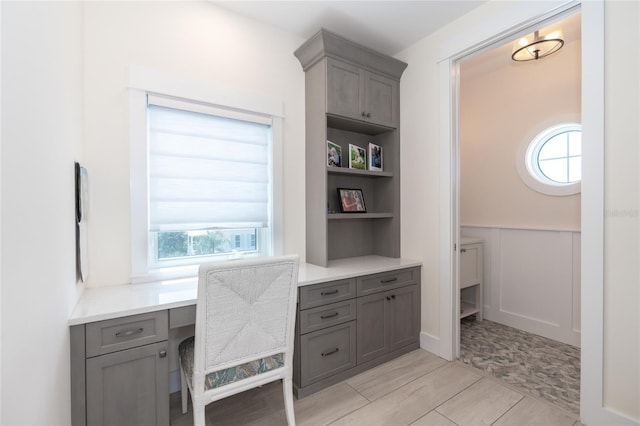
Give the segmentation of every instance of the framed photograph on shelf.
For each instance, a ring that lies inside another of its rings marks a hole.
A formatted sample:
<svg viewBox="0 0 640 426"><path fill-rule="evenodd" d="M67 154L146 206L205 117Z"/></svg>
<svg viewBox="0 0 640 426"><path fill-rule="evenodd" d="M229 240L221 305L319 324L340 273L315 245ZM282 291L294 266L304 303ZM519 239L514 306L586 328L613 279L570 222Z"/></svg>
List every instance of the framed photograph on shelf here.
<svg viewBox="0 0 640 426"><path fill-rule="evenodd" d="M383 171L383 160L382 147L369 142L369 165L368 169L372 171Z"/></svg>
<svg viewBox="0 0 640 426"><path fill-rule="evenodd" d="M343 213L366 213L366 208L363 193L361 189L345 188L337 188L339 198L340 202L340 211Z"/></svg>
<svg viewBox="0 0 640 426"><path fill-rule="evenodd" d="M342 155L342 151L341 146L332 142L327 140L327 166L336 167L342 167L342 161L341 163Z"/></svg>
<svg viewBox="0 0 640 426"><path fill-rule="evenodd" d="M353 169L366 170L366 153L365 149L355 145L349 143L349 168Z"/></svg>

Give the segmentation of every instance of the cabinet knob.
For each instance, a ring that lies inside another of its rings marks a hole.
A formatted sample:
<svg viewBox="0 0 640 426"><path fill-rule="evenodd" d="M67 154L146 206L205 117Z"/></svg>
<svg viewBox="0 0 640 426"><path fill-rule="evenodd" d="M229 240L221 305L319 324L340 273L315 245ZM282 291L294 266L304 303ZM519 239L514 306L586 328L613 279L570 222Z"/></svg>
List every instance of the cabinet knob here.
<svg viewBox="0 0 640 426"><path fill-rule="evenodd" d="M361 113L364 118L366 116L366 114L364 111Z"/></svg>
<svg viewBox="0 0 640 426"><path fill-rule="evenodd" d="M391 298L394 299L397 297L394 295L392 295Z"/></svg>
<svg viewBox="0 0 640 426"><path fill-rule="evenodd" d="M159 357L161 358L165 358L167 355L167 351L163 349L159 353Z"/></svg>
<svg viewBox="0 0 640 426"><path fill-rule="evenodd" d="M366 116L368 118L372 117L371 116L371 113L367 113Z"/></svg>
<svg viewBox="0 0 640 426"><path fill-rule="evenodd" d="M387 301L390 301L391 299L390 295L389 297L388 295L386 298Z"/></svg>
<svg viewBox="0 0 640 426"><path fill-rule="evenodd" d="M466 253L467 250L465 249L461 249L460 252L462 253Z"/></svg>

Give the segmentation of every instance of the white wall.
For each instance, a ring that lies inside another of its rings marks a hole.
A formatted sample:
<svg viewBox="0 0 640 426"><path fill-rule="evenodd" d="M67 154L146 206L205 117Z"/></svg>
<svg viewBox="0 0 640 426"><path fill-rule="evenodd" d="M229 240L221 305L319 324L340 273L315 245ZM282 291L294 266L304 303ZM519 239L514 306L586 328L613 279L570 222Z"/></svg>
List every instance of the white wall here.
<svg viewBox="0 0 640 426"><path fill-rule="evenodd" d="M542 60L522 63L511 60L512 42L463 61L460 66L460 234L485 238L484 314L487 319L580 347L579 319L580 315L579 244L574 244L574 231L580 231L580 194L565 196L553 196L540 193L525 184L518 172L518 162L523 162L526 148L536 135L551 126L567 122L580 122L581 71L580 15L578 14L545 28L545 33L560 28L564 31L565 43L561 50Z"/></svg>
<svg viewBox="0 0 640 426"><path fill-rule="evenodd" d="M190 79L251 93L283 102L284 108L284 253L298 253L304 261L305 247L304 178L304 136L304 73L293 53L305 40L224 10L208 2L86 2L85 7L85 39L84 44L85 66L85 162L91 178L89 234L90 287L128 283L131 273L129 176L128 69L131 64L185 79Z"/></svg>
<svg viewBox="0 0 640 426"><path fill-rule="evenodd" d="M640 206L640 152L639 148L640 128L638 121L640 114L640 88L638 77L640 70L638 47L640 40L640 2L605 2L605 54L607 59L605 71L605 229L604 358L604 394L605 406L640 423L640 276L639 272L640 244L639 210ZM625 45L636 46L631 54L623 49Z"/></svg>
<svg viewBox="0 0 640 426"><path fill-rule="evenodd" d="M469 227L463 226L460 233L467 236L484 239L483 297L484 307L484 318L490 320L575 346L580 346L580 232L490 227Z"/></svg>
<svg viewBox="0 0 640 426"><path fill-rule="evenodd" d="M438 53L442 44L456 37L469 26L479 22L491 21L509 9L509 2L488 2L457 21L399 53L397 57L409 64L403 75L401 83L401 166L402 170L401 191L403 195L401 199L401 252L404 257L419 259L423 262L422 275L422 311L421 330L430 339L436 341L440 339L439 234L449 231L441 228L439 213L440 194L439 189L439 129L440 125L439 96Z"/></svg>
<svg viewBox="0 0 640 426"><path fill-rule="evenodd" d="M70 423L70 407L69 334L67 321L83 286L76 283L75 254L74 160L82 160L82 4L77 2L58 3L2 2L2 133L1 178L2 210L1 214L2 274L2 394L0 423L8 425L66 425Z"/></svg>
<svg viewBox="0 0 640 426"><path fill-rule="evenodd" d="M608 218L605 224L605 319L605 399L607 408L639 422L640 378L637 370L640 359L638 305L638 260L640 256L638 225L638 196L640 182L637 173L640 163L637 144L638 134L639 98L637 77L639 73L637 51L628 47L637 45L640 20L637 2L607 2L605 36L608 62L605 85L607 92L605 128L607 156L605 175ZM439 319L441 298L439 287L440 267L439 232L448 232L448 218L439 218L439 174L440 164L439 135L446 123L441 123L439 107L438 52L445 45L456 45L461 34L482 23L484 29L495 23L493 35L504 21L513 19L510 10L515 2L490 1L431 36L421 40L396 56L410 64L403 75L401 88L402 168L402 256L423 260L422 328L427 344L440 351L441 327ZM518 2L521 8L532 10L530 16L535 16L533 9L548 7L542 2ZM614 216L614 212L628 212L627 216Z"/></svg>
<svg viewBox="0 0 640 426"><path fill-rule="evenodd" d="M560 51L539 61L516 62L511 59L511 44L494 49L462 62L460 69L460 224L464 226L518 227L541 229L580 230L580 194L565 196L553 196L540 193L526 185L519 175L516 162L523 157L525 149L537 134L551 126L572 120L580 121L581 81L581 42L575 38L567 41ZM573 32L579 37L579 15L571 17ZM569 23L553 25L564 28L566 35Z"/></svg>
<svg viewBox="0 0 640 426"><path fill-rule="evenodd" d="M0 260L0 423L2 418L2 387L1 383L2 373L2 343L3 339L2 334L2 263ZM2 107L0 101L0 189L2 184L2 172L1 161L2 157L1 153L2 129ZM2 202L1 190L0 192L0 259L2 259L2 229L1 225L2 221ZM0 3L0 47L2 44L2 3ZM0 53L0 82L2 81L2 56ZM2 84L0 83L0 99L2 99Z"/></svg>

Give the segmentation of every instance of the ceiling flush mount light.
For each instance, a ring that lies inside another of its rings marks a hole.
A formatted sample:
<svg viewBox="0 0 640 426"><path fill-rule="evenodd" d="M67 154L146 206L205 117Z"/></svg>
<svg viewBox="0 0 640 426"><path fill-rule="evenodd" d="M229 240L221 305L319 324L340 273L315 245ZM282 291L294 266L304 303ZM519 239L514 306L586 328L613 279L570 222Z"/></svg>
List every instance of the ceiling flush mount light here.
<svg viewBox="0 0 640 426"><path fill-rule="evenodd" d="M520 39L514 43L514 50L511 58L515 61L526 61L537 60L549 55L559 50L564 44L560 31L553 32L543 37L540 36L539 31L535 31L532 35L527 36Z"/></svg>

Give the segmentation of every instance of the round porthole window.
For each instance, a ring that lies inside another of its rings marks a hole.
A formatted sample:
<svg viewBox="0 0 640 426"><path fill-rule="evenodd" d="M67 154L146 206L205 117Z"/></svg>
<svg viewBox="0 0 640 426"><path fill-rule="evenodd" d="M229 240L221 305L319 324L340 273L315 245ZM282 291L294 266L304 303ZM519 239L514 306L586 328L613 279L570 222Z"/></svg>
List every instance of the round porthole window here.
<svg viewBox="0 0 640 426"><path fill-rule="evenodd" d="M582 174L582 163L581 124L565 123L548 128L538 134L528 145L522 159L522 152L519 152L518 169L524 182L534 190L549 195L572 195L580 192L580 185Z"/></svg>

